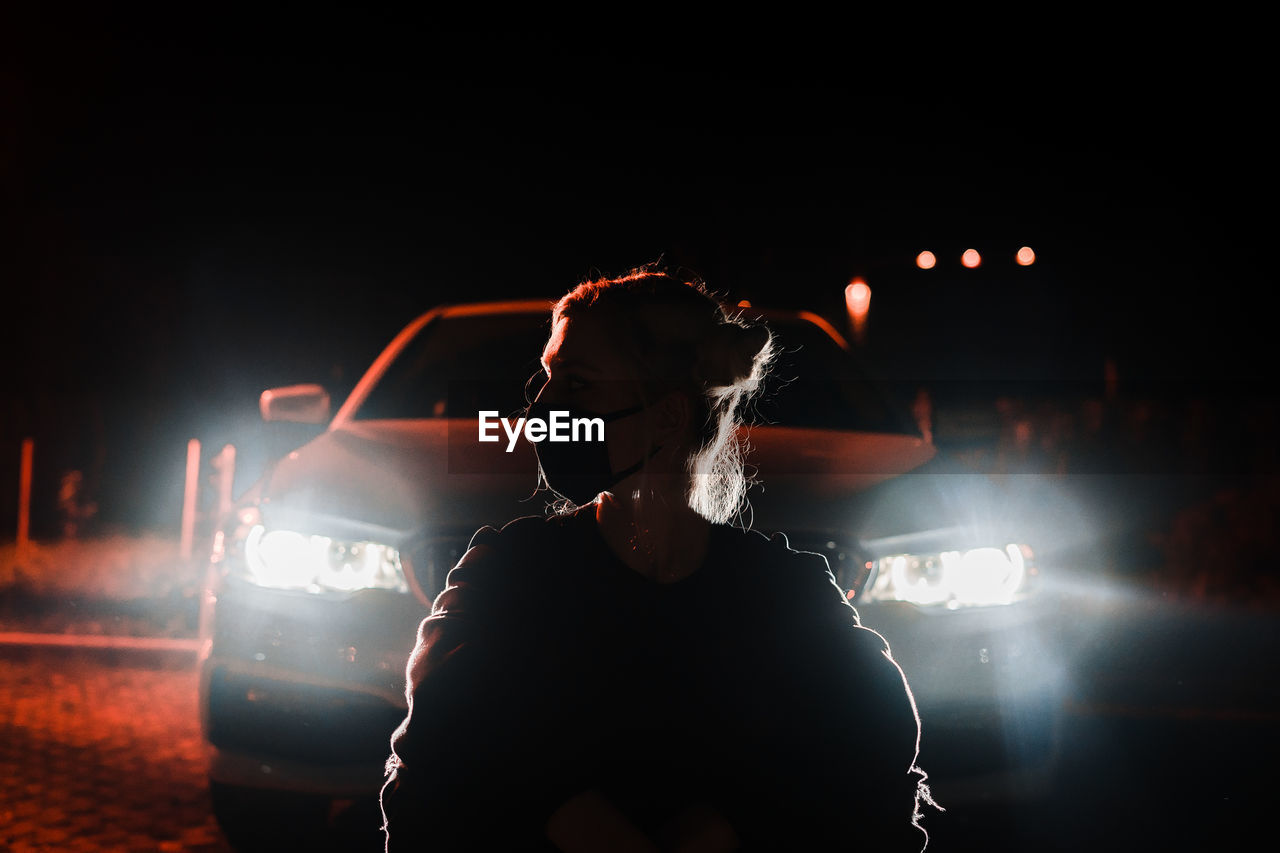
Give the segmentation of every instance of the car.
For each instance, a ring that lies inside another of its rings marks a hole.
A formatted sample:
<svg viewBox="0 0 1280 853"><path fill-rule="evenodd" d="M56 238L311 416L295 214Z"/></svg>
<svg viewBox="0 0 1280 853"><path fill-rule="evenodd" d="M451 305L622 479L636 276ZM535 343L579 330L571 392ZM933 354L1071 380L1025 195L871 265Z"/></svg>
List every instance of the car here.
<svg viewBox="0 0 1280 853"><path fill-rule="evenodd" d="M215 534L201 614L199 706L216 812L231 838L244 837L285 792L311 804L373 796L380 788L391 733L405 716L405 667L421 620L478 527L544 513L549 493L540 490L531 444L478 441L478 412L516 413L528 403L549 329L551 299L441 305L413 320L391 341L331 418L326 392L316 385L271 389L260 397L264 419L326 424L321 435L281 457L235 505ZM749 469L758 479L740 525L786 534L792 548L822 553L864 622L886 636L913 689L923 722L921 762L942 801L1032 791L1052 773L1068 668L1055 644L1052 543L1073 509L965 469L938 452L923 425L904 413L830 321L807 311L734 308L764 320L774 332L779 354L746 430Z"/></svg>

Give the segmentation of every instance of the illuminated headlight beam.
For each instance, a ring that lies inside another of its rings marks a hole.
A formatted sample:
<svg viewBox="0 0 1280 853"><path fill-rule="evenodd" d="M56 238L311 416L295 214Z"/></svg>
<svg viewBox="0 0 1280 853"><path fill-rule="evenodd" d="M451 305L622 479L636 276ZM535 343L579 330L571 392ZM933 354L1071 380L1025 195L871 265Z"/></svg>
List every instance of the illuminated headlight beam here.
<svg viewBox="0 0 1280 853"><path fill-rule="evenodd" d="M329 591L348 592L364 589L384 589L407 593L408 586L397 549L374 542L349 542L282 529L268 530L260 523L250 528L244 541L244 557L247 579L261 586L282 589L292 589L318 593Z"/></svg>
<svg viewBox="0 0 1280 853"><path fill-rule="evenodd" d="M876 561L874 579L865 597L866 601L904 601L923 606L943 606L949 609L972 606L1009 605L1024 595L1028 577L1035 569L1028 564L1032 553L1024 546L1010 544L1003 548L983 547L962 551L948 551L930 554L900 554L885 556Z"/></svg>

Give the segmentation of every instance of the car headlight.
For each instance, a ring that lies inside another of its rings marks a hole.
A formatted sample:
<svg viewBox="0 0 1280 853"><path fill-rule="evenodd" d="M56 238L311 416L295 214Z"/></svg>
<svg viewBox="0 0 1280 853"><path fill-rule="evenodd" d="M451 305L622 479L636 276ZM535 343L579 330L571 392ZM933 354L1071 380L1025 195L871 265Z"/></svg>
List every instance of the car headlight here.
<svg viewBox="0 0 1280 853"><path fill-rule="evenodd" d="M379 589L408 593L409 588L397 548L370 541L347 541L285 529L267 529L254 508L239 513L234 531L229 538L220 532L215 538L213 563L225 563L244 579L263 587L319 593Z"/></svg>
<svg viewBox="0 0 1280 853"><path fill-rule="evenodd" d="M348 592L363 589L385 589L407 592L408 588L397 549L382 544L365 541L339 541L328 537L281 529L268 530L260 524L250 528L244 543L244 557L249 579L262 586L315 592L332 591Z"/></svg>
<svg viewBox="0 0 1280 853"><path fill-rule="evenodd" d="M923 606L941 606L950 609L972 606L1010 605L1025 596L1029 579L1035 574L1031 550L1025 545L1009 544L1003 548L983 547L962 551L946 551L929 554L898 554L885 556L873 562L873 577L864 601L904 601Z"/></svg>

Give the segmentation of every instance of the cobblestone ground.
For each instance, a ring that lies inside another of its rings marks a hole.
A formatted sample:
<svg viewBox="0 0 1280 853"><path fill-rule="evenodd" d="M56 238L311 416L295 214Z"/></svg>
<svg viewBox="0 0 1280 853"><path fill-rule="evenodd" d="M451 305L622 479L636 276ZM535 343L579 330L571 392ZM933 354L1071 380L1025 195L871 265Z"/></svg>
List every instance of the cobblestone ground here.
<svg viewBox="0 0 1280 853"><path fill-rule="evenodd" d="M0 851L230 851L212 815L205 776L206 766L196 713L196 674L189 661L131 660L127 654L63 650L0 649Z"/></svg>

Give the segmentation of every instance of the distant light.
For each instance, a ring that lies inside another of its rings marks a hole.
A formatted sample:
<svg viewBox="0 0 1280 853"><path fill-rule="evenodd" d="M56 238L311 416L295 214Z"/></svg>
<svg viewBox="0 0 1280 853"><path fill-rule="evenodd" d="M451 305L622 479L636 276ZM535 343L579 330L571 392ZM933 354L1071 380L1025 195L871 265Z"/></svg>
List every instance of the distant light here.
<svg viewBox="0 0 1280 853"><path fill-rule="evenodd" d="M846 301L850 314L855 317L865 316L869 309L871 289L862 278L856 278L846 287Z"/></svg>
<svg viewBox="0 0 1280 853"><path fill-rule="evenodd" d="M933 268L936 264L936 256L930 251L926 250L919 253L916 258L916 265L921 269L927 270Z"/></svg>
<svg viewBox="0 0 1280 853"><path fill-rule="evenodd" d="M1028 266L1034 263L1036 259L1035 253L1030 247L1024 246L1017 251L1016 260L1019 265Z"/></svg>
<svg viewBox="0 0 1280 853"><path fill-rule="evenodd" d="M750 300L744 299L739 301L738 306L739 307L747 308L751 307Z"/></svg>
<svg viewBox="0 0 1280 853"><path fill-rule="evenodd" d="M970 269L978 267L981 263L981 257L977 250L973 249L967 249L962 256L962 265Z"/></svg>
<svg viewBox="0 0 1280 853"><path fill-rule="evenodd" d="M846 304L851 323L855 341L860 344L865 343L867 321L871 296L871 289L861 277L852 280L847 286L845 292Z"/></svg>

